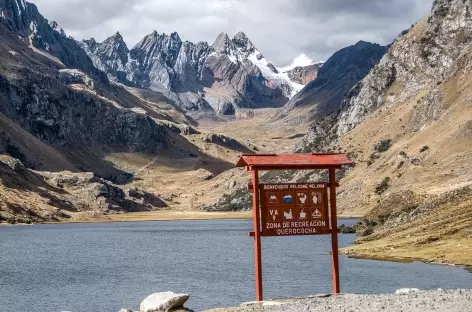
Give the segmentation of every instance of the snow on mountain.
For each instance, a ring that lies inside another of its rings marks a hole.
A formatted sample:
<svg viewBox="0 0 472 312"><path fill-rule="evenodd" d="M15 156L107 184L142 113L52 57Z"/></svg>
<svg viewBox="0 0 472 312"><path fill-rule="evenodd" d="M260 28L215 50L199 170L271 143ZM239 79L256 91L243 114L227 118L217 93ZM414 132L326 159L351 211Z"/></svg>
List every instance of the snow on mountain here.
<svg viewBox="0 0 472 312"><path fill-rule="evenodd" d="M119 32L99 44L93 39L81 41L81 45L93 61L96 67L107 73L109 79L126 85L161 92L164 88L171 95L174 101L186 111L195 112L205 109L210 109L222 115L233 114L240 108L280 107L304 87L304 80L291 78L291 72L283 72L267 60L243 32L237 32L232 39L225 33L220 33L211 46L204 42L194 43L181 40L176 32L169 35L158 34L155 30L129 51Z"/></svg>
<svg viewBox="0 0 472 312"><path fill-rule="evenodd" d="M248 56L248 60L258 67L265 78L283 89L288 97L291 98L305 86L295 82L290 79L287 73L281 71L271 63L266 60L259 51L255 50L254 52Z"/></svg>
<svg viewBox="0 0 472 312"><path fill-rule="evenodd" d="M232 41L226 34L220 34L216 40L217 44L215 50L218 52L226 54L233 63L240 62L249 61L259 69L263 77L276 87L280 87L289 99L305 86L290 79L287 73L283 72L266 59L262 54L249 39L244 32L239 32L233 37Z"/></svg>

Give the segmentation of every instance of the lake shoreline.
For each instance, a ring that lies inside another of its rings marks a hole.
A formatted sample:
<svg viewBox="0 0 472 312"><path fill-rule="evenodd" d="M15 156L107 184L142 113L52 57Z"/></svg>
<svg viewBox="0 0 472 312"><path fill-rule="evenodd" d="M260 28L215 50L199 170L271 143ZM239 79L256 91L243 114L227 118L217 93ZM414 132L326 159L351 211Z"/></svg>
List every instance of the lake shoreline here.
<svg viewBox="0 0 472 312"><path fill-rule="evenodd" d="M82 223L98 223L121 222L135 222L158 221L173 221L196 220L249 220L253 218L253 211L219 212L192 211L186 210L160 210L158 211L136 212L132 212L117 214L86 216L87 215L74 216L69 220L65 220L58 222L47 222L33 223L36 224L59 224ZM339 215L337 219L357 219L359 216ZM24 223L8 224L10 223L0 223L0 226L25 225L30 225Z"/></svg>
<svg viewBox="0 0 472 312"><path fill-rule="evenodd" d="M386 261L390 262L407 263L419 262L427 264L449 266L453 266L462 267L466 270L472 272L472 263L470 262L454 261L456 262L445 262L439 261L434 258L411 257L394 255L382 255L381 253L365 252L353 252L350 247L346 247L339 250L340 254L347 256L349 258L365 260Z"/></svg>

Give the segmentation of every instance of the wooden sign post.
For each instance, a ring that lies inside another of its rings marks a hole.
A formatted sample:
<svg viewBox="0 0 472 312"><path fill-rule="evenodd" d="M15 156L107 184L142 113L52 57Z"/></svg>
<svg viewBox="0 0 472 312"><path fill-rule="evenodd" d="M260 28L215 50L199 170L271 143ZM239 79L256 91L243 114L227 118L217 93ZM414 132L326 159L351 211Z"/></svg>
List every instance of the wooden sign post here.
<svg viewBox="0 0 472 312"><path fill-rule="evenodd" d="M331 234L332 250L332 268L333 290L334 295L340 292L337 230L336 191L335 169L341 168L342 165L355 165L343 154L307 154L277 155L242 155L236 166L243 167L252 172L253 214L254 231L248 234L254 237L255 263L256 300L263 301L262 273L261 236L317 235ZM264 184L259 184L259 170L315 170L318 169L327 169L329 173L329 183L323 182ZM329 202L328 199L328 187L329 189Z"/></svg>

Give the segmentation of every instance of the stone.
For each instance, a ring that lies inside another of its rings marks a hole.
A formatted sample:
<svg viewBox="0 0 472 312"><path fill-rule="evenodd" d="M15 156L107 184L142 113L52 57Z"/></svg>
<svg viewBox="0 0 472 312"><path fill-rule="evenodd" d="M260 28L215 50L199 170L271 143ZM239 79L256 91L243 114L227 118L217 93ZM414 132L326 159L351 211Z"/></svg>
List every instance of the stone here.
<svg viewBox="0 0 472 312"><path fill-rule="evenodd" d="M356 233L356 231L355 226L349 225L340 224L342 225L338 226L338 231L339 233L348 234Z"/></svg>
<svg viewBox="0 0 472 312"><path fill-rule="evenodd" d="M417 288L401 288L396 290L395 294L406 294L410 293L419 292L419 289Z"/></svg>
<svg viewBox="0 0 472 312"><path fill-rule="evenodd" d="M128 189L128 196L136 198L142 198L144 197L144 193L136 188L136 187L133 186Z"/></svg>
<svg viewBox="0 0 472 312"><path fill-rule="evenodd" d="M1 162L9 166L13 171L17 173L21 173L25 171L25 167L21 161L15 158L5 155L0 155L0 162Z"/></svg>
<svg viewBox="0 0 472 312"><path fill-rule="evenodd" d="M305 85L314 80L317 78L317 75L320 68L323 63L317 63L312 65L304 66L298 66L286 72L289 77L294 81L300 84Z"/></svg>
<svg viewBox="0 0 472 312"><path fill-rule="evenodd" d="M209 180L213 178L214 176L214 174L206 169L201 168L196 171L201 180Z"/></svg>
<svg viewBox="0 0 472 312"><path fill-rule="evenodd" d="M165 291L167 292L162 292L154 293L145 298L141 303L140 308L140 312L167 312L175 308L182 307L188 299L190 295L188 294L179 294L169 291Z"/></svg>

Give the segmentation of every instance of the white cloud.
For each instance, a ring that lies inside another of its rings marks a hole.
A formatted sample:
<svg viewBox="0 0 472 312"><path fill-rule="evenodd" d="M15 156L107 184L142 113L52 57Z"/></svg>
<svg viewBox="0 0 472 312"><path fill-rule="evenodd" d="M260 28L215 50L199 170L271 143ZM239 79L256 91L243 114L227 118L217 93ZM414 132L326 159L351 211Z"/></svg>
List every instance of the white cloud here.
<svg viewBox="0 0 472 312"><path fill-rule="evenodd" d="M266 0L128 0L124 1L108 0L32 0L47 19L57 21L68 34L79 40L93 37L101 41L118 31L122 34L130 48L153 30L163 33L177 31L183 40L212 42L220 32L227 32L230 36L240 30L244 31L266 58L276 64L288 64L298 55L303 53L308 57L315 60L325 60L334 52L359 40L372 41L382 44L389 44L402 31L428 14L433 0Z"/></svg>
<svg viewBox="0 0 472 312"><path fill-rule="evenodd" d="M315 63L315 61L303 53L298 56L294 58L291 64L286 66L280 67L280 71L284 72L292 69L299 66L307 66Z"/></svg>

